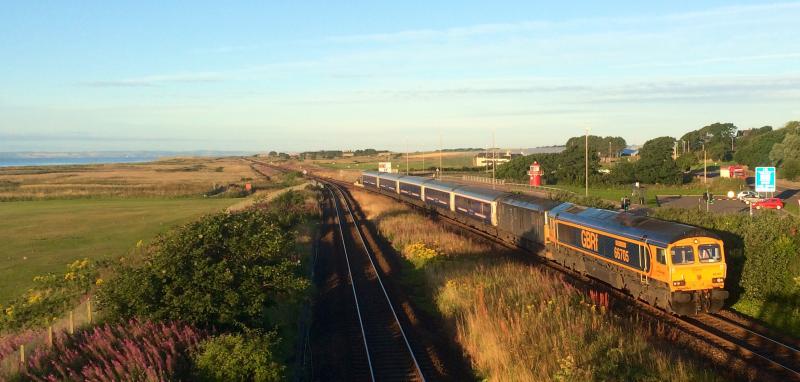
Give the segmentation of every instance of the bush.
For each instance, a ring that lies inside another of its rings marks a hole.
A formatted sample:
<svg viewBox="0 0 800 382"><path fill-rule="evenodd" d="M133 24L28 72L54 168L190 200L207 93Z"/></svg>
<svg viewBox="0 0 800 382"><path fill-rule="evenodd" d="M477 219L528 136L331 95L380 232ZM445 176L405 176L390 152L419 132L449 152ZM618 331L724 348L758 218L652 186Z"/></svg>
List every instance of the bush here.
<svg viewBox="0 0 800 382"><path fill-rule="evenodd" d="M35 286L19 297L9 302L5 306L0 303L0 333L22 328L29 328L41 326L45 322L68 311L96 284L100 283L96 264L86 259L75 261L67 266L67 271L63 274L52 274L34 277Z"/></svg>
<svg viewBox="0 0 800 382"><path fill-rule="evenodd" d="M262 334L255 332L243 334L224 334L210 339L201 344L198 351L193 358L196 378L200 381L275 381L282 380L285 369L280 363L275 361L274 350L279 342L277 335L273 332Z"/></svg>
<svg viewBox="0 0 800 382"><path fill-rule="evenodd" d="M614 204L606 201L600 197L592 196L581 196L564 191L560 191L550 195L551 199L564 202L569 202L583 206L604 209L608 209L612 210L617 208Z"/></svg>
<svg viewBox="0 0 800 382"><path fill-rule="evenodd" d="M281 304L291 304L305 298L310 282L302 274L300 257L294 252L294 234L286 224L293 224L300 220L294 205L299 201L295 196L287 195L274 201L270 210L254 209L235 214L223 213L209 216L160 238L145 257L141 267L121 266L115 278L101 287L98 294L99 306L111 320L138 316L154 319L178 319L205 327L213 327L223 330L239 330L247 328L270 328L274 323L270 313L271 308Z"/></svg>
<svg viewBox="0 0 800 382"><path fill-rule="evenodd" d="M783 164L782 175L784 179L794 180L800 177L800 161L792 159L790 160L786 160Z"/></svg>

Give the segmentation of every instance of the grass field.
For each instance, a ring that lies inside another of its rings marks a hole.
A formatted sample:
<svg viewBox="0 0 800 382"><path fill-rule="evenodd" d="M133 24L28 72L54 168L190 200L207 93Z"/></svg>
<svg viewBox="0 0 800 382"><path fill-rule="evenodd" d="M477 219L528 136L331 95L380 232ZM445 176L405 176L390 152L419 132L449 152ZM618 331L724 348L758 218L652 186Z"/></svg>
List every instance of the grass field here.
<svg viewBox="0 0 800 382"><path fill-rule="evenodd" d="M124 197L131 198L152 197L157 198L195 196L200 196L211 191L220 185L224 186L232 184L241 185L259 177L250 167L250 163L235 157L225 158L176 158L144 163L82 165L11 167L0 168L0 201L59 199Z"/></svg>
<svg viewBox="0 0 800 382"><path fill-rule="evenodd" d="M241 199L183 198L177 199L128 198L124 199L102 199L44 200L32 202L0 202L0 290L0 303L30 288L34 276L50 272L63 272L68 263L81 258L106 259L125 254L133 248L140 239L146 242L171 227L191 220L203 214L222 210Z"/></svg>
<svg viewBox="0 0 800 382"><path fill-rule="evenodd" d="M646 204L651 205L655 205L657 195L702 195L706 190L702 183L697 181L679 186L661 185L645 185L646 200ZM631 197L633 187L630 185L620 185L616 186L602 185L590 185L589 190L589 196L594 196L611 201L618 202L624 196ZM739 192L744 183L738 180L720 179L716 179L708 182L708 190L715 195L724 195L729 191ZM579 195L584 195L585 190L583 186L575 185L558 184L549 186L573 192Z"/></svg>
<svg viewBox="0 0 800 382"><path fill-rule="evenodd" d="M392 167L403 173L406 169L406 164L410 170L420 170L433 167L439 167L439 153L412 153L406 162L406 157L403 153L398 157L394 157L387 159L386 156L380 157L360 157L306 161L326 168L339 169L378 170L378 162L392 162ZM445 168L456 168L469 167L473 166L473 159L476 154L475 152L448 152L442 154L442 166Z"/></svg>

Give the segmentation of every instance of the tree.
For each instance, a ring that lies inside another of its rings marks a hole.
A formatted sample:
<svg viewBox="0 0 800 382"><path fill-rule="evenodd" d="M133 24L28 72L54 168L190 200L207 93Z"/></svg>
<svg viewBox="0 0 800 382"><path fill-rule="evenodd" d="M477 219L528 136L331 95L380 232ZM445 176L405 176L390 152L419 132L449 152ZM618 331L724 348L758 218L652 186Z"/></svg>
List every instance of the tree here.
<svg viewBox="0 0 800 382"><path fill-rule="evenodd" d="M787 134L781 143L775 144L769 156L773 162L779 165L786 161L793 160L800 160L800 134Z"/></svg>
<svg viewBox="0 0 800 382"><path fill-rule="evenodd" d="M275 151L270 151L268 154L269 157L273 157L277 156L277 152Z"/></svg>
<svg viewBox="0 0 800 382"><path fill-rule="evenodd" d="M632 184L637 181L636 168L636 163L630 161L626 159L620 159L616 164L612 170L610 180L612 183L623 184Z"/></svg>
<svg viewBox="0 0 800 382"><path fill-rule="evenodd" d="M556 171L556 176L558 180L571 184L583 184L585 179L585 159L586 161L585 148L582 146L568 146L566 150L560 154L559 162ZM590 182L598 179L599 159L598 153L590 151L589 156L588 170Z"/></svg>
<svg viewBox="0 0 800 382"><path fill-rule="evenodd" d="M679 139L688 143L691 151L697 153L698 158L702 158L702 150L704 146L709 158L719 160L726 160L731 159L732 155L731 144L736 134L737 128L733 123L720 123L718 122L704 127L700 129L685 134Z"/></svg>
<svg viewBox="0 0 800 382"><path fill-rule="evenodd" d="M671 137L659 137L646 142L639 152L640 158L636 165L636 175L639 181L647 183L656 183L675 184L682 183L683 177L683 173L672 158L675 139Z"/></svg>
<svg viewBox="0 0 800 382"><path fill-rule="evenodd" d="M595 153L601 157L617 156L618 152L628 146L623 137L610 137L612 136L602 137L589 134L588 139L589 153ZM566 148L575 147L585 148L586 140L586 136L577 136L569 139L566 143Z"/></svg>
<svg viewBox="0 0 800 382"><path fill-rule="evenodd" d="M733 158L739 163L744 164L750 167L765 166L773 164L770 158L770 154L775 144L782 142L786 135L786 129L780 129L778 130L761 132L757 133L753 133L745 138L739 140L738 146Z"/></svg>
<svg viewBox="0 0 800 382"><path fill-rule="evenodd" d="M695 155L691 153L684 153L676 159L676 164L681 171L686 172L690 171L692 166L699 163Z"/></svg>
<svg viewBox="0 0 800 382"><path fill-rule="evenodd" d="M499 165L496 172L496 176L500 179L507 179L519 181L526 181L530 178L527 173L531 164L535 161L539 163L544 173L542 181L545 183L555 183L556 179L554 172L557 167L560 160L560 154L547 153L545 154L535 154L514 158L510 161Z"/></svg>

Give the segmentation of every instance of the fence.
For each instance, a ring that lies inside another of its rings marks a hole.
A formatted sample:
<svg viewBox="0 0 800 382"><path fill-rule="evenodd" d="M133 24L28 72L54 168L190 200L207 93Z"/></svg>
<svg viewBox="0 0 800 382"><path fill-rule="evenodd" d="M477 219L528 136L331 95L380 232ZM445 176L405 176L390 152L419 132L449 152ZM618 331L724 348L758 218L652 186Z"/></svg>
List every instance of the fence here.
<svg viewBox="0 0 800 382"><path fill-rule="evenodd" d="M575 192L558 188L545 186L531 186L533 185L510 182L504 179L494 179L486 177L470 175L452 176L445 175L441 178L465 182L489 184L493 184L497 186L502 186L504 190L528 192L534 191L545 192L549 194L556 193L565 193L577 195Z"/></svg>
<svg viewBox="0 0 800 382"><path fill-rule="evenodd" d="M78 321L82 324L93 324L93 314L92 301L91 297L85 300L85 313L76 315L76 311L83 311L83 307L79 306L68 313L67 317L62 318L58 323L54 320L46 319L46 329L41 329L31 335L20 336L18 341L11 337L8 341L12 342L10 350L16 347L17 352L6 353L5 358L0 351L0 380L3 380L4 374L15 370L21 374L26 368L27 355L31 353L35 348L37 343L53 348L55 334L58 329L70 335L74 335ZM17 361L8 361L13 356ZM16 362L16 368L12 365ZM18 354L18 358L14 353Z"/></svg>

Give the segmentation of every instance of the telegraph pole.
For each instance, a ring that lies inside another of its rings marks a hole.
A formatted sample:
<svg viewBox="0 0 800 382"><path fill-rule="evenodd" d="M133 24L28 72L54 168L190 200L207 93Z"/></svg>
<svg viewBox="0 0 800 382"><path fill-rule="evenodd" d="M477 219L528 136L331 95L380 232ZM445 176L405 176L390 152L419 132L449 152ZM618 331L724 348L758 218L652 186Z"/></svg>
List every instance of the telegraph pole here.
<svg viewBox="0 0 800 382"><path fill-rule="evenodd" d="M707 156L704 142L703 145L703 152L704 158L703 162L704 166L704 184L708 183L707 182Z"/></svg>
<svg viewBox="0 0 800 382"><path fill-rule="evenodd" d="M585 130L585 196L589 197L588 196L588 189L589 185L588 174L588 165L589 161L588 156L588 140L589 130L587 127Z"/></svg>

